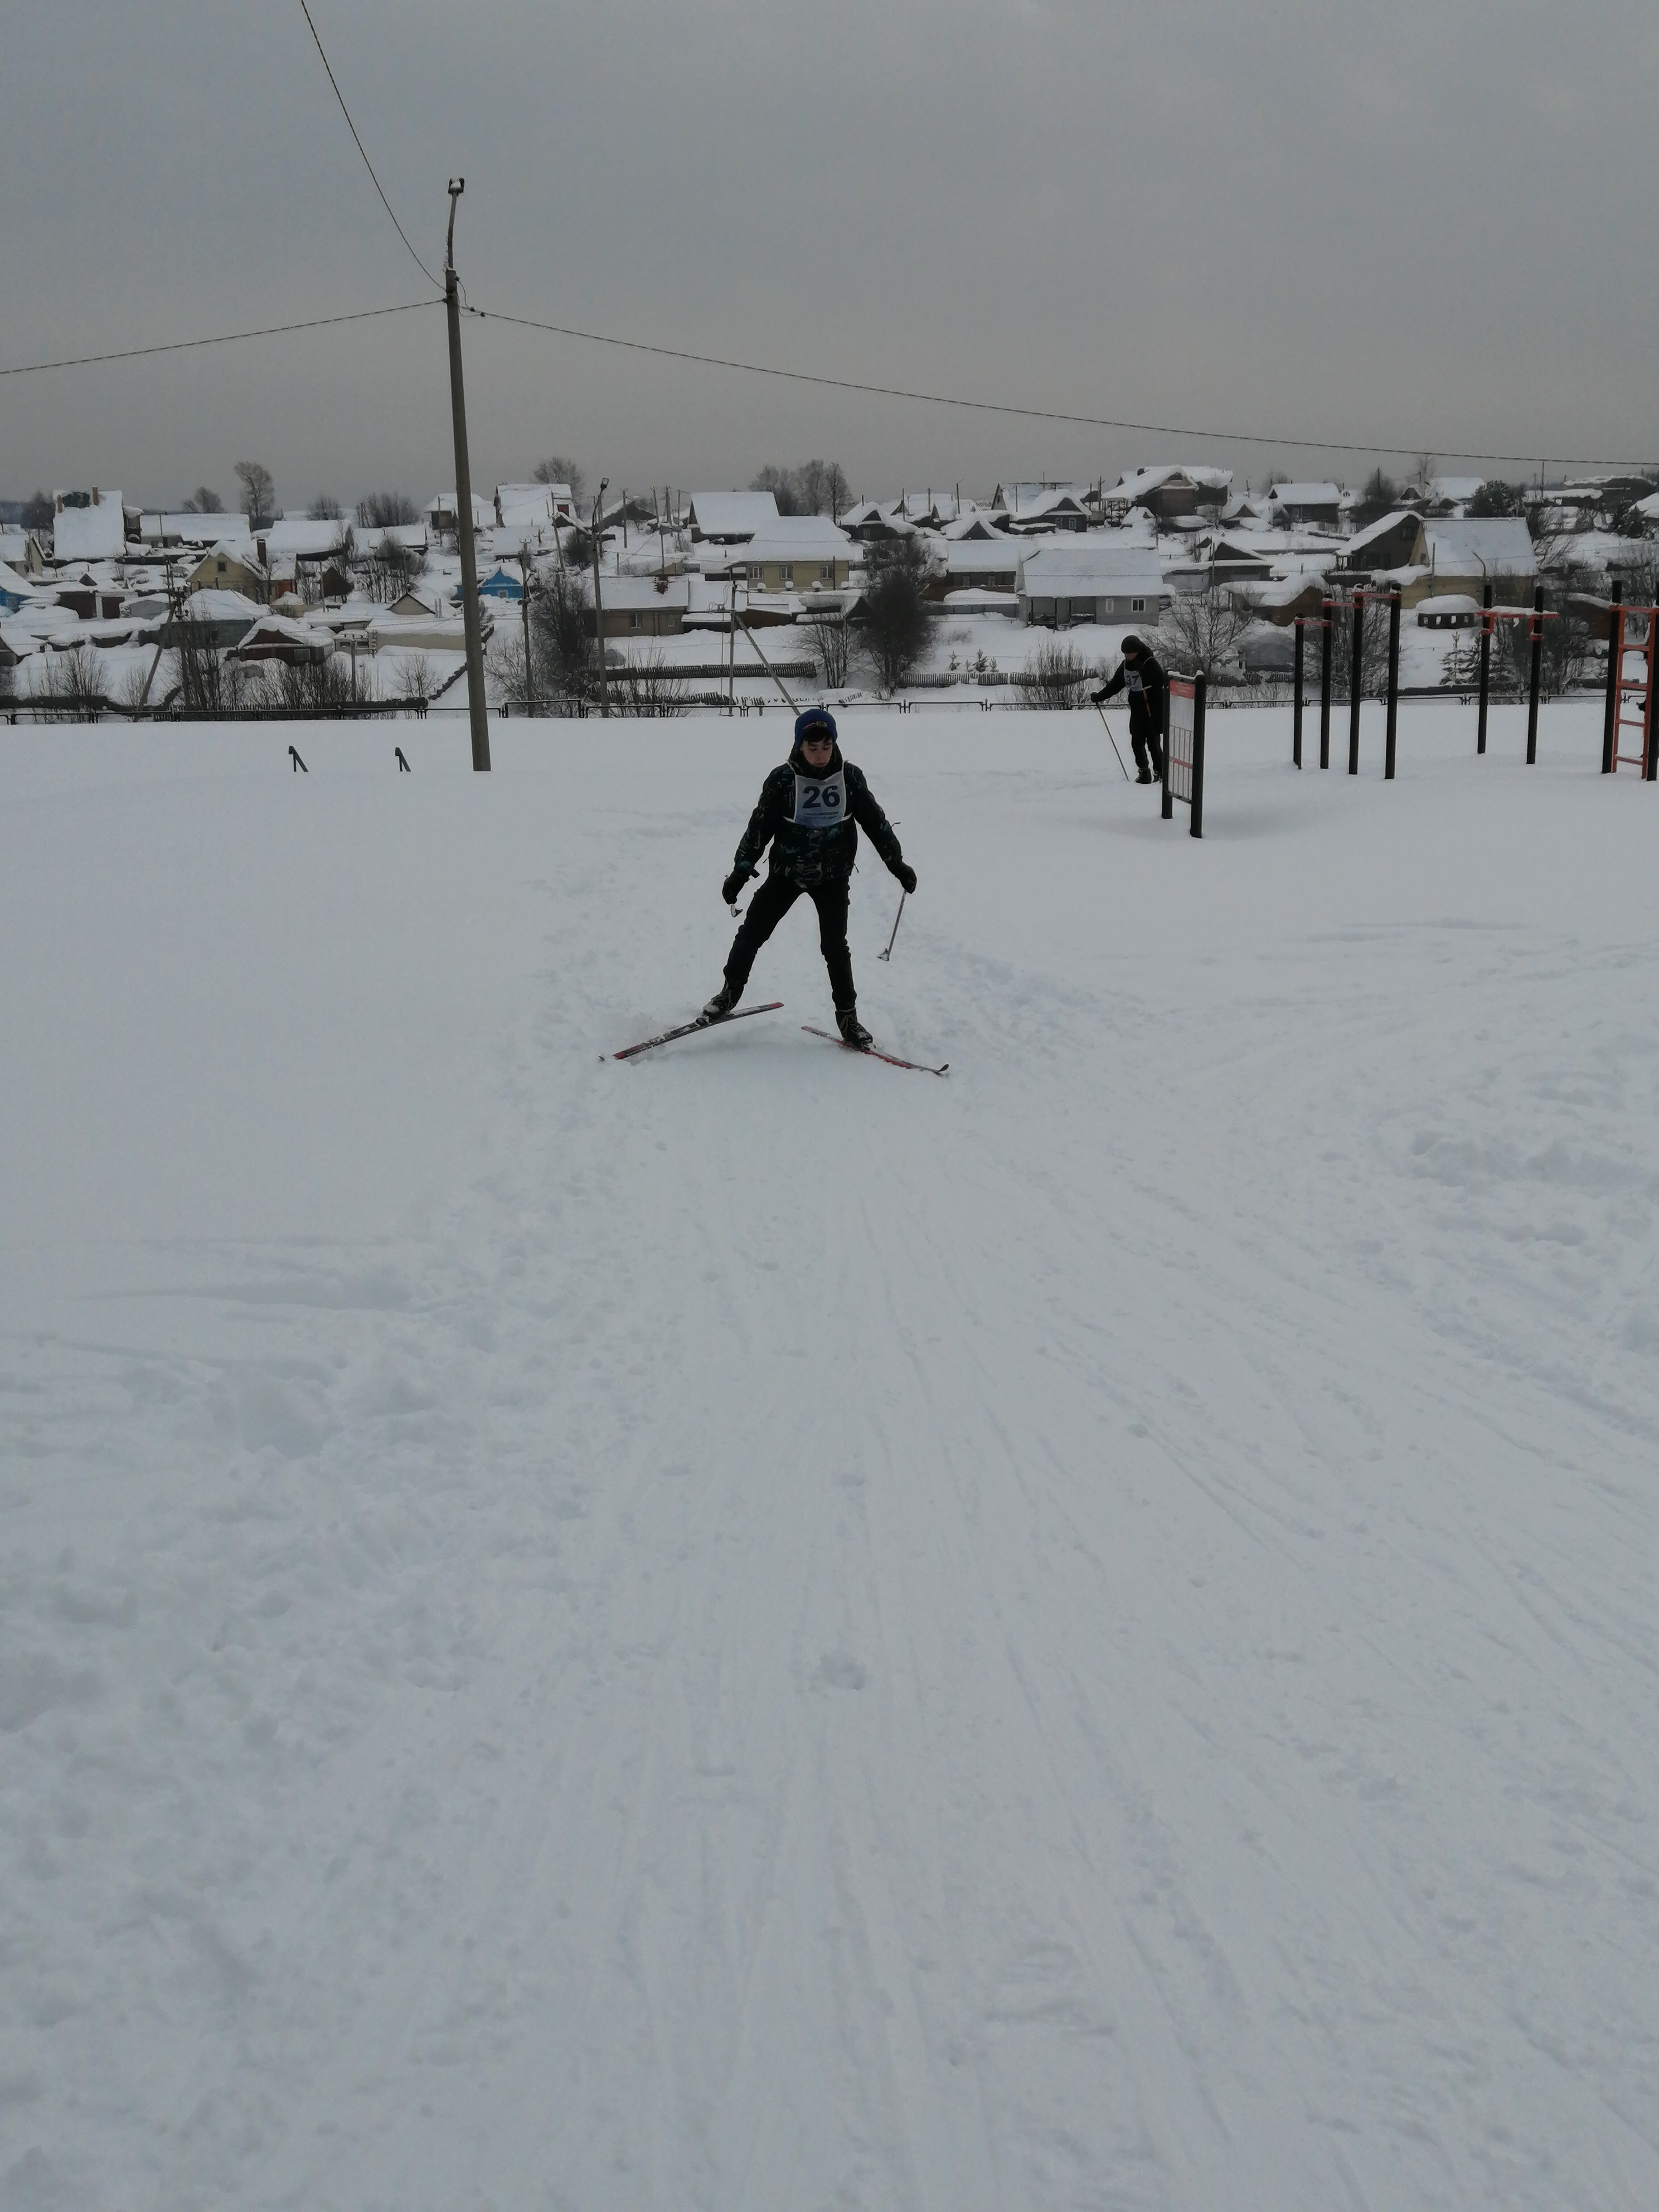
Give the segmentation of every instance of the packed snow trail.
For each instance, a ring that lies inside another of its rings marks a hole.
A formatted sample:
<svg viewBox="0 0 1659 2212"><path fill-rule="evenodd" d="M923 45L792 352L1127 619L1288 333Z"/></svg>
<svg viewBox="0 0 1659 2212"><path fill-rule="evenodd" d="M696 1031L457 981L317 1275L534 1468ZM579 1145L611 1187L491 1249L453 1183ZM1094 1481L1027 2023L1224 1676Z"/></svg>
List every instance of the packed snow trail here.
<svg viewBox="0 0 1659 2212"><path fill-rule="evenodd" d="M465 771L464 725L417 731L400 778L383 730L318 730L294 779L279 732L0 732L0 1116L9 1157L0 1200L0 2203L35 2207L1018 2207L1644 2206L1659 2201L1659 1038L1654 793L1595 774L1595 708L1549 707L1534 772L1510 708L1477 763L1471 713L1405 706L1398 784L1348 778L1289 770L1288 715L1214 716L1204 843L1118 776L1092 716L858 717L847 732L921 877L890 966L888 879L866 864L853 890L860 1012L884 1043L951 1062L948 1083L890 1081L798 1031L830 1004L810 916L779 930L750 987L789 1009L620 1065L600 1056L692 1012L718 977L731 930L718 886L782 720L499 727L492 777Z"/></svg>

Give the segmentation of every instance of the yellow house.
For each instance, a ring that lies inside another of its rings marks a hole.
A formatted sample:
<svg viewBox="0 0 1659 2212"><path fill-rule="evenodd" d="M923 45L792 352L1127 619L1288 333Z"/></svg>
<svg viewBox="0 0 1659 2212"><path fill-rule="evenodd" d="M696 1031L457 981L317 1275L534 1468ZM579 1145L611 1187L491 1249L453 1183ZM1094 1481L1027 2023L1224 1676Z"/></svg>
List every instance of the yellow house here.
<svg viewBox="0 0 1659 2212"><path fill-rule="evenodd" d="M854 545L847 532L822 516L778 517L745 542L720 546L718 557L705 552L704 573L710 577L723 577L738 569L746 576L750 592L800 592L844 588L850 575Z"/></svg>
<svg viewBox="0 0 1659 2212"><path fill-rule="evenodd" d="M210 589L233 590L262 605L268 598L267 572L250 551L240 550L233 544L221 544L204 555L185 581L188 594Z"/></svg>

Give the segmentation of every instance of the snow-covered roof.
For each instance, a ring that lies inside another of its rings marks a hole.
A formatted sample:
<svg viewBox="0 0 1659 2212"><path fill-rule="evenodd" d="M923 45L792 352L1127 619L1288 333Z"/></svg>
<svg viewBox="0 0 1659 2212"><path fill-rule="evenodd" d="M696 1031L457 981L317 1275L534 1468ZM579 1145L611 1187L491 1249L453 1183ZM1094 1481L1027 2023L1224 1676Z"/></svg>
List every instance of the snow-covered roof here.
<svg viewBox="0 0 1659 2212"><path fill-rule="evenodd" d="M120 558L125 550L125 516L121 492L94 489L86 506L66 505L67 494L54 494L53 548L56 561Z"/></svg>
<svg viewBox="0 0 1659 2212"><path fill-rule="evenodd" d="M665 577L660 582L647 575L604 575L600 589L606 612L632 611L654 608L687 608L690 596L690 579L684 574Z"/></svg>
<svg viewBox="0 0 1659 2212"><path fill-rule="evenodd" d="M241 642L241 650L285 644L307 647L325 656L333 647L332 634L325 628L271 612L255 610L256 620Z"/></svg>
<svg viewBox="0 0 1659 2212"><path fill-rule="evenodd" d="M251 572L264 573L267 564L260 559L258 550L252 542L227 539L215 542L204 551L191 574L198 574L210 564L234 562Z"/></svg>
<svg viewBox="0 0 1659 2212"><path fill-rule="evenodd" d="M498 526L529 525L550 526L556 519L558 507L555 486L533 483L525 484L502 484L495 486L494 512Z"/></svg>
<svg viewBox="0 0 1659 2212"><path fill-rule="evenodd" d="M687 502L687 518L693 537L728 541L748 539L763 529L769 532L781 519L774 494L769 491L694 493Z"/></svg>
<svg viewBox="0 0 1659 2212"><path fill-rule="evenodd" d="M258 535L264 557L269 559L278 554L290 554L298 558L316 559L348 552L353 542L352 525L343 518L283 517L266 526Z"/></svg>
<svg viewBox="0 0 1659 2212"><path fill-rule="evenodd" d="M264 611L258 605L241 592L214 587L204 587L189 596L185 611L191 619L228 621L242 615L250 624L258 619Z"/></svg>
<svg viewBox="0 0 1659 2212"><path fill-rule="evenodd" d="M1013 496L1001 503L1001 510L1010 522L1021 525L1044 520L1057 514L1080 514L1085 512L1085 492L1076 487L1015 486L1008 488Z"/></svg>
<svg viewBox="0 0 1659 2212"><path fill-rule="evenodd" d="M1273 488L1269 498L1279 507L1297 508L1327 507L1334 512L1340 506L1341 493L1336 483L1327 481L1280 483Z"/></svg>
<svg viewBox="0 0 1659 2212"><path fill-rule="evenodd" d="M144 512L140 518L141 541L149 547L173 544L207 547L227 538L245 539L249 536L249 518L246 514L181 512Z"/></svg>
<svg viewBox="0 0 1659 2212"><path fill-rule="evenodd" d="M1066 501L1081 509L1089 496L1088 489L1082 485L1014 482L997 485L991 503L992 507L1023 516Z"/></svg>
<svg viewBox="0 0 1659 2212"><path fill-rule="evenodd" d="M1454 504L1466 504L1476 496L1486 480L1479 477L1434 477L1430 481L1430 491L1434 499Z"/></svg>
<svg viewBox="0 0 1659 2212"><path fill-rule="evenodd" d="M1091 596L1128 590L1157 594L1163 590L1163 574L1149 546L1105 536L1066 535L1031 550L1021 550L1018 570L1020 592L1027 597Z"/></svg>
<svg viewBox="0 0 1659 2212"><path fill-rule="evenodd" d="M1413 509L1396 509L1354 533L1346 543L1344 549L1345 556L1352 565L1354 556L1375 543L1389 536L1403 523L1417 523L1421 520Z"/></svg>
<svg viewBox="0 0 1659 2212"><path fill-rule="evenodd" d="M1188 465L1169 464L1139 468L1125 472L1107 495L1109 499L1132 501L1182 476L1196 488L1224 495L1232 483L1232 471L1229 469Z"/></svg>
<svg viewBox="0 0 1659 2212"><path fill-rule="evenodd" d="M1499 518L1427 520L1423 523L1427 558L1432 570L1458 575L1535 575L1537 568L1536 555L1525 520L1517 517Z"/></svg>
<svg viewBox="0 0 1659 2212"><path fill-rule="evenodd" d="M453 489L437 492L422 510L428 527L435 529L442 518L452 526L457 510L457 497ZM483 499L476 491L471 495L475 529L483 529L489 526L495 520L493 503Z"/></svg>

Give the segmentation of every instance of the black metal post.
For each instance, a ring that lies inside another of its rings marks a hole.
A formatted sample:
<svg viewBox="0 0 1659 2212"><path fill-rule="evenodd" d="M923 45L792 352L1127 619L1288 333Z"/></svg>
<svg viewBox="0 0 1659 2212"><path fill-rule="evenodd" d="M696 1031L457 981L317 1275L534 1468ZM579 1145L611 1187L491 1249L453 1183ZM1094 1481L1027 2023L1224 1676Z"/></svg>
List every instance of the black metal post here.
<svg viewBox="0 0 1659 2212"><path fill-rule="evenodd" d="M1206 675L1200 671L1194 679L1191 813L1191 836L1195 838L1201 837L1205 757Z"/></svg>
<svg viewBox="0 0 1659 2212"><path fill-rule="evenodd" d="M1293 676L1294 691L1292 740L1293 744L1293 764L1299 771L1303 765L1303 694L1304 664L1304 629L1303 618L1298 617L1294 621Z"/></svg>
<svg viewBox="0 0 1659 2212"><path fill-rule="evenodd" d="M1479 694L1477 754L1483 757L1486 750L1491 652L1492 629L1493 586L1489 580L1484 586L1482 622L1479 660Z"/></svg>
<svg viewBox="0 0 1659 2212"><path fill-rule="evenodd" d="M1328 770L1330 761L1331 666L1331 641L1334 603L1327 599L1322 602L1323 614L1321 629L1321 715L1320 769Z"/></svg>
<svg viewBox="0 0 1659 2212"><path fill-rule="evenodd" d="M1161 732L1161 818L1167 821L1172 818L1173 805L1170 774L1170 682L1167 676L1163 689L1160 713Z"/></svg>
<svg viewBox="0 0 1659 2212"><path fill-rule="evenodd" d="M1390 595L1385 757L1385 781L1395 781L1396 761L1396 736L1401 612L1401 593L1397 586Z"/></svg>
<svg viewBox="0 0 1659 2212"><path fill-rule="evenodd" d="M1608 622L1608 654L1601 770L1603 774L1613 773L1623 656L1624 624L1622 604L1623 581L1615 580L1611 586Z"/></svg>
<svg viewBox="0 0 1659 2212"><path fill-rule="evenodd" d="M1541 583L1534 587L1532 627L1527 757L1527 764L1533 765L1536 763L1538 718L1541 682L1544 589Z"/></svg>
<svg viewBox="0 0 1659 2212"><path fill-rule="evenodd" d="M1359 770L1359 745L1362 693L1363 634L1365 594L1358 589L1353 595L1353 617L1352 651L1348 774L1356 777Z"/></svg>

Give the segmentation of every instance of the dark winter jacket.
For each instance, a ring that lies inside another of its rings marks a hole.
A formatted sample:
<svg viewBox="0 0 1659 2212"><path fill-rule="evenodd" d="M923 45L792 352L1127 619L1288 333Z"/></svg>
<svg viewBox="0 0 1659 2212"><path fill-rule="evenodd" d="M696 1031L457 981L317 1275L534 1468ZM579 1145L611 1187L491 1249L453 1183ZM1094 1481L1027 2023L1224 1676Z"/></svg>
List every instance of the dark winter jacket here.
<svg viewBox="0 0 1659 2212"><path fill-rule="evenodd" d="M1094 696L1097 701L1111 697L1127 688L1131 733L1146 739L1162 738L1167 676L1156 657L1143 647L1135 662L1125 659L1115 673Z"/></svg>
<svg viewBox="0 0 1659 2212"><path fill-rule="evenodd" d="M862 827L888 868L896 873L903 861L899 842L859 768L845 763L837 743L826 769L809 769L798 747L764 781L760 799L735 854L736 867L753 874L769 842L772 848L769 870L805 887L850 878L858 842L858 827ZM809 819L826 798L830 804L818 827ZM845 810L838 804L844 787Z"/></svg>

